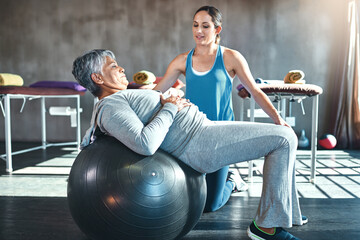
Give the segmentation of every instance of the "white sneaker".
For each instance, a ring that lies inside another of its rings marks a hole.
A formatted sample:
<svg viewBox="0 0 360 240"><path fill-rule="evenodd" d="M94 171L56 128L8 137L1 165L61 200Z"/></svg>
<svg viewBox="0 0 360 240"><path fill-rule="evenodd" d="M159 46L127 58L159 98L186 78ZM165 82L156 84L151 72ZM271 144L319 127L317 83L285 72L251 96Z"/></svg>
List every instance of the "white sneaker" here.
<svg viewBox="0 0 360 240"><path fill-rule="evenodd" d="M247 191L248 189L248 185L241 177L241 176L233 171L230 170L228 173L228 176L227 180L233 182L235 186L233 190L233 192L240 192Z"/></svg>

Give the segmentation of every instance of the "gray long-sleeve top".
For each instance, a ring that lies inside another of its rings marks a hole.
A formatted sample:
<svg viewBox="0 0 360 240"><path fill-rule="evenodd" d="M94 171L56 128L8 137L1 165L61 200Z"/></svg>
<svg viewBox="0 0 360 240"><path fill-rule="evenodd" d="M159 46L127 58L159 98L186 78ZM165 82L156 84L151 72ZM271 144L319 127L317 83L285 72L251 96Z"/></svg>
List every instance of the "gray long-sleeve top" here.
<svg viewBox="0 0 360 240"><path fill-rule="evenodd" d="M174 104L166 103L163 107L160 102L160 93L152 90L141 90L136 89L132 90L123 90L102 99L95 105L90 126L85 135L81 144L81 148L83 148L91 143L94 130L98 126L101 131L106 134L115 137L129 148L138 153L144 155L152 155L159 147L177 157L181 155L189 142L195 134L199 133L203 122L206 117L196 106L185 107L180 112Z"/></svg>

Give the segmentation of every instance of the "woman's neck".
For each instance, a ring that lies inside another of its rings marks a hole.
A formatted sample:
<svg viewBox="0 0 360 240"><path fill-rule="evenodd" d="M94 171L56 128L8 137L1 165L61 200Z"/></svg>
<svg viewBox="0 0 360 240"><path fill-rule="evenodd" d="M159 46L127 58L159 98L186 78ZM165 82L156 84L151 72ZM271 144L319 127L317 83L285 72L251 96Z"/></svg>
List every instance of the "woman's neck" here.
<svg viewBox="0 0 360 240"><path fill-rule="evenodd" d="M211 55L216 54L217 50L219 46L218 44L212 43L213 44L205 45L197 45L194 50L194 54L199 55Z"/></svg>
<svg viewBox="0 0 360 240"><path fill-rule="evenodd" d="M111 95L116 93L120 91L123 91L119 89L118 90L106 91L102 90L100 94L97 95L99 96L97 96L99 100ZM124 88L123 90L125 90Z"/></svg>

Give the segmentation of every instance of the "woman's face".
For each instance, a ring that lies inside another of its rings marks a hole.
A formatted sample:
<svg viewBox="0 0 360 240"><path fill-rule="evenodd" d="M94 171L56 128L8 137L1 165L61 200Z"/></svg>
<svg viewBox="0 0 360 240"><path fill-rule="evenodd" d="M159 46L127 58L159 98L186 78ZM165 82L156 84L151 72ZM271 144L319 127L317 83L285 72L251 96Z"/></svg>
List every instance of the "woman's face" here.
<svg viewBox="0 0 360 240"><path fill-rule="evenodd" d="M126 77L124 68L120 67L115 60L110 57L106 56L106 62L103 66L102 71L103 89L104 87L110 91L114 91L115 92L119 90L123 90L127 88L128 82L127 78Z"/></svg>
<svg viewBox="0 0 360 240"><path fill-rule="evenodd" d="M210 15L205 11L200 11L194 16L192 29L193 33L193 37L196 44L205 45L210 44L215 42L216 35L220 32L219 27L215 29L215 26Z"/></svg>

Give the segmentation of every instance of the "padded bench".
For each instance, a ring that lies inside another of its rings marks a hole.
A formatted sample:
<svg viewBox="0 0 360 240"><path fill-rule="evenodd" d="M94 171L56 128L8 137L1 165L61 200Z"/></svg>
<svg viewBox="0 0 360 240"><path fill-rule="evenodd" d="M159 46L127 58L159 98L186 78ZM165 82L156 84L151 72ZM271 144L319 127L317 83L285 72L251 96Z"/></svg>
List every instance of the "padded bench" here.
<svg viewBox="0 0 360 240"><path fill-rule="evenodd" d="M6 172L13 172L12 163L12 155L19 154L39 149L45 149L50 146L75 145L80 146L81 135L80 120L80 96L84 95L85 91L82 89L60 87L56 85L50 87L34 86L36 87L13 86L0 86L0 92L1 106L5 119L5 135L6 153L0 156L0 157L6 161ZM41 114L42 138L42 142L41 146L34 147L14 152L12 152L11 139L11 106L10 101L13 99L23 99L24 101L29 100L40 99L41 103ZM45 102L47 98L61 98L74 99L76 102L76 120L77 124L76 137L76 142L51 143L47 143L46 138L46 115Z"/></svg>
<svg viewBox="0 0 360 240"><path fill-rule="evenodd" d="M311 146L311 165L310 172L311 170L310 182L315 183L316 171L316 157L317 143L318 121L318 115L319 95L322 94L323 90L321 87L313 84L286 84L282 81L276 80L266 80L267 83L258 84L261 90L269 96L273 96L280 105L280 112L281 116L285 119L286 115L286 100L293 100L300 99L300 101L305 98L311 97L313 99L312 106L312 119ZM254 121L255 100L252 98L250 98L250 121ZM238 88L239 91L238 94L240 97L245 98L249 96L249 93L243 88ZM249 164L249 177L252 178L252 164ZM243 106L241 104L241 115L240 120L242 120Z"/></svg>

